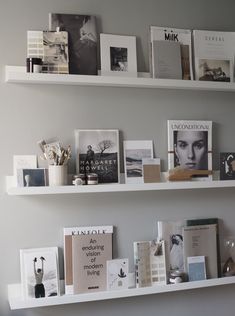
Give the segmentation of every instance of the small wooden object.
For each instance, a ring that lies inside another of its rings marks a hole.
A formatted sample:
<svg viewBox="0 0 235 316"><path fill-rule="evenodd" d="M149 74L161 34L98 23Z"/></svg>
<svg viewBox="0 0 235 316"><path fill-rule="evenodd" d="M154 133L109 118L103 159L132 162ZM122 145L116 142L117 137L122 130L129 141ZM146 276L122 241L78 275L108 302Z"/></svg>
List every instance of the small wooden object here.
<svg viewBox="0 0 235 316"><path fill-rule="evenodd" d="M178 167L175 168L170 170L169 171L168 181L177 181L192 180L190 179L194 176L203 175L211 175L213 171L209 170L199 170L189 169L185 169Z"/></svg>

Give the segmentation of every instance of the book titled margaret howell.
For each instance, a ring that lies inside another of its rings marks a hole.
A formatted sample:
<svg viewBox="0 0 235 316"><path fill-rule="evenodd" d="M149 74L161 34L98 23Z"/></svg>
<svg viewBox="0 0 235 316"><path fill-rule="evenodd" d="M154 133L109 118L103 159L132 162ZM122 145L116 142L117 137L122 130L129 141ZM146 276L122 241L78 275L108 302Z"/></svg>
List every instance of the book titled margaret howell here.
<svg viewBox="0 0 235 316"><path fill-rule="evenodd" d="M112 259L112 242L113 226L90 226L86 227L74 227L64 228L64 254L65 276L65 294L76 294L78 293L95 291L106 290L106 261Z"/></svg>
<svg viewBox="0 0 235 316"><path fill-rule="evenodd" d="M198 170L205 170L212 171L212 121L188 120L168 120L168 168L172 169L176 167L179 167L183 169ZM205 180L212 179L212 175L195 175L191 180Z"/></svg>

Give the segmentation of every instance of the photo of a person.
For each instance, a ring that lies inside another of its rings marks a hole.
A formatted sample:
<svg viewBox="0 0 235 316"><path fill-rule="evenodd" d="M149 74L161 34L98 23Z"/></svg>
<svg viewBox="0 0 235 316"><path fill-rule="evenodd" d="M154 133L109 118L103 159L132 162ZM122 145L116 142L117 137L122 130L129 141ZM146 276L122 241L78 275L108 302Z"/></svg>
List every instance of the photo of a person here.
<svg viewBox="0 0 235 316"><path fill-rule="evenodd" d="M182 235L178 234L173 234L171 237L171 242L170 257L171 269L174 270L178 270L183 271L184 269L183 249L183 239Z"/></svg>
<svg viewBox="0 0 235 316"><path fill-rule="evenodd" d="M180 131L174 131L174 159L175 167L179 166L186 169L203 170L208 170L208 131L189 131L191 130L184 131L178 130Z"/></svg>
<svg viewBox="0 0 235 316"><path fill-rule="evenodd" d="M38 268L36 269L37 258L35 257L33 261L34 268L34 272L35 280L36 283L34 287L35 293L35 298L44 297L45 297L45 289L44 285L42 281L43 281L44 271L44 264L45 258L41 256L40 258L41 262L41 268Z"/></svg>

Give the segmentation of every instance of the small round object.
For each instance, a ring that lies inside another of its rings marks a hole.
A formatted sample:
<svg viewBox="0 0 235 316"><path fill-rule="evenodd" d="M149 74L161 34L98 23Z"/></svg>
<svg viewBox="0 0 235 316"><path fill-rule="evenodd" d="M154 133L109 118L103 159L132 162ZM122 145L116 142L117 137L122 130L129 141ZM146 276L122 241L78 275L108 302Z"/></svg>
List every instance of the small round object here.
<svg viewBox="0 0 235 316"><path fill-rule="evenodd" d="M78 175L74 175L73 178L75 180L73 180L73 184L78 185L85 185L86 183L86 178L85 174L76 174ZM76 182L80 184L75 184L74 182L76 179L80 179L80 180ZM81 180L81 183L79 183L80 181Z"/></svg>
<svg viewBox="0 0 235 316"><path fill-rule="evenodd" d="M77 178L73 180L73 184L76 186L79 185L83 185L83 180L81 178Z"/></svg>
<svg viewBox="0 0 235 316"><path fill-rule="evenodd" d="M98 175L94 173L89 173L91 174L87 174L87 184L90 185L94 185L98 184Z"/></svg>

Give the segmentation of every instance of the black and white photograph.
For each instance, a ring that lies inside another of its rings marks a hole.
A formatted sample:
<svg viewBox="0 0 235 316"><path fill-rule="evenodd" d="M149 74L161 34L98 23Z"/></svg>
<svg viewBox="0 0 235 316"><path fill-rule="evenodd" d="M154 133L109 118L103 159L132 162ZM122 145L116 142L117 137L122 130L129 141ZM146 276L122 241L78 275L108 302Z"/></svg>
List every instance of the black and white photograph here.
<svg viewBox="0 0 235 316"><path fill-rule="evenodd" d="M49 27L51 31L56 31L58 27L60 31L67 31L69 38L69 73L72 74L93 75L97 75L97 38L96 21L96 17L91 15L65 14L49 13Z"/></svg>
<svg viewBox="0 0 235 316"><path fill-rule="evenodd" d="M128 60L127 56L128 52L127 48L115 47L110 47L110 54L111 70L114 71L128 71Z"/></svg>
<svg viewBox="0 0 235 316"><path fill-rule="evenodd" d="M107 129L95 130L90 129L88 130L77 129L75 132L75 139L76 161L76 167L77 173L83 174L87 175L92 173L98 175L98 183L119 183L120 172L119 169L119 131L116 129L111 130Z"/></svg>
<svg viewBox="0 0 235 316"><path fill-rule="evenodd" d="M142 183L144 182L143 177L143 159L146 158L153 158L153 143L150 139L150 141L125 141L123 142L124 150L124 155L125 177L125 182L128 183Z"/></svg>
<svg viewBox="0 0 235 316"><path fill-rule="evenodd" d="M101 75L122 76L133 77L137 77L137 68L136 45L136 36L126 36L107 34L100 34L101 66Z"/></svg>
<svg viewBox="0 0 235 316"><path fill-rule="evenodd" d="M57 296L59 295L59 281L58 258L58 247L49 247L47 248L21 249L20 252L21 276L21 280L23 292L25 298L39 298Z"/></svg>
<svg viewBox="0 0 235 316"><path fill-rule="evenodd" d="M48 180L47 169L43 168L36 168L34 169L17 169L17 186L22 187L30 187L41 186L45 186L48 184Z"/></svg>
<svg viewBox="0 0 235 316"><path fill-rule="evenodd" d="M183 169L198 170L208 170L212 171L212 121L173 121L169 120L168 123L168 168L172 169L176 167L179 167ZM200 179L207 178L211 179L211 176L207 175L199 176L195 175L194 178Z"/></svg>
<svg viewBox="0 0 235 316"><path fill-rule="evenodd" d="M224 153L220 153L220 180L235 180L235 152L222 152Z"/></svg>
<svg viewBox="0 0 235 316"><path fill-rule="evenodd" d="M231 81L230 74L230 60L201 59L199 59L199 80L204 81L214 81L225 82L229 82Z"/></svg>

